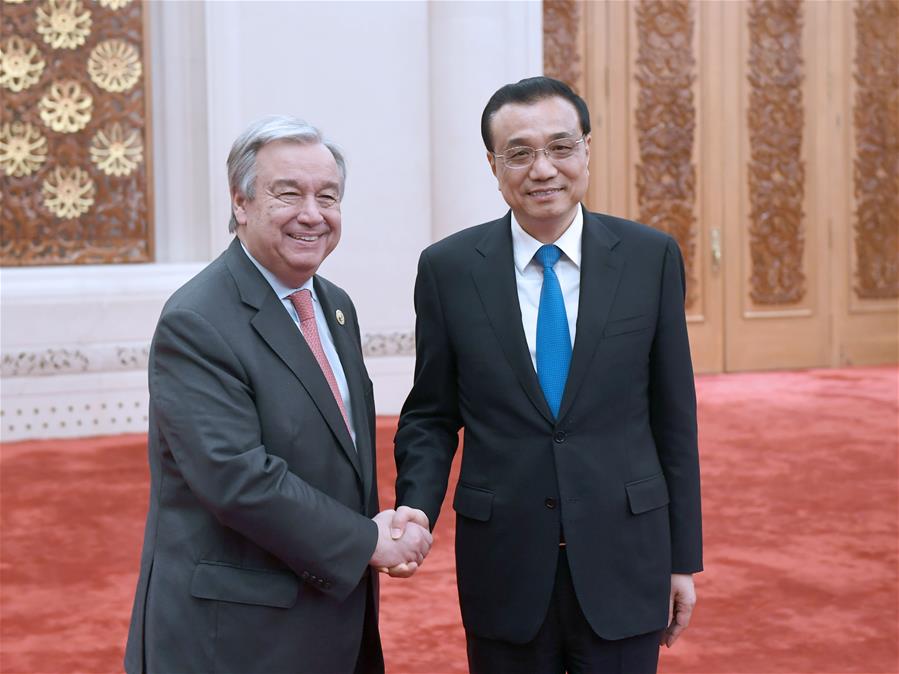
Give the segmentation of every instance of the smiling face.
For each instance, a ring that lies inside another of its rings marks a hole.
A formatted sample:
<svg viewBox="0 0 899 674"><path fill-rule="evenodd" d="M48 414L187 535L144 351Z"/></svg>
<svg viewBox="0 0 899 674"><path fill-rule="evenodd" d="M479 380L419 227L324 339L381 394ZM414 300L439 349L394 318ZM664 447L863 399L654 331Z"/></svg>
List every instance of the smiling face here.
<svg viewBox="0 0 899 674"><path fill-rule="evenodd" d="M550 243L556 240L572 222L575 212L587 191L590 136L588 135L571 156L561 160L550 160L544 152L538 152L533 164L526 168L509 168L491 154L487 155L501 192L522 228L542 243ZM549 97L528 104L510 103L502 106L494 115L490 123L494 152L504 154L509 148L525 146L541 148L559 138L580 139L582 132L577 111L570 102L560 97Z"/></svg>
<svg viewBox="0 0 899 674"><path fill-rule="evenodd" d="M238 225L236 233L252 256L287 286L293 288L300 286L316 272L322 262L336 247L341 235L340 177L336 161L330 151L323 144L304 144L288 141L277 141L263 146L256 155L255 197L250 199L236 191L232 195L233 212Z"/></svg>

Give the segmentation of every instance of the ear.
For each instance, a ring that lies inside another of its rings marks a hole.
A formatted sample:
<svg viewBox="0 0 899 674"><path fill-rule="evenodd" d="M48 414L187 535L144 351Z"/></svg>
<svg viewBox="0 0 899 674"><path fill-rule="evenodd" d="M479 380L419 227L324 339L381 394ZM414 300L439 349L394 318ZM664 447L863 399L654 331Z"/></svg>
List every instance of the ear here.
<svg viewBox="0 0 899 674"><path fill-rule="evenodd" d="M587 165L589 165L590 153L590 147L592 139L592 135L588 134L585 138L584 144L585 148Z"/></svg>
<svg viewBox="0 0 899 674"><path fill-rule="evenodd" d="M497 170L496 160L492 153L488 151L486 155L493 174L496 176Z"/></svg>
<svg viewBox="0 0 899 674"><path fill-rule="evenodd" d="M232 193L232 211L236 221L241 226L246 225L247 221L246 207L247 199L244 195L235 189Z"/></svg>

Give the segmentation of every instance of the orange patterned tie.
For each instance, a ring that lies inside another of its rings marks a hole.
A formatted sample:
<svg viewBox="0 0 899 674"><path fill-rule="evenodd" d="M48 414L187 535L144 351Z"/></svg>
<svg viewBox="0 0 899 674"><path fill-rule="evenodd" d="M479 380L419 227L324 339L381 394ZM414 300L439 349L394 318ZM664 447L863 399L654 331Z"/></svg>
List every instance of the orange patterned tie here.
<svg viewBox="0 0 899 674"><path fill-rule="evenodd" d="M316 323L311 292L308 288L292 293L289 297L295 308L300 319L300 328L328 383L341 412L348 429L350 429L347 413L335 376L323 349Z"/></svg>

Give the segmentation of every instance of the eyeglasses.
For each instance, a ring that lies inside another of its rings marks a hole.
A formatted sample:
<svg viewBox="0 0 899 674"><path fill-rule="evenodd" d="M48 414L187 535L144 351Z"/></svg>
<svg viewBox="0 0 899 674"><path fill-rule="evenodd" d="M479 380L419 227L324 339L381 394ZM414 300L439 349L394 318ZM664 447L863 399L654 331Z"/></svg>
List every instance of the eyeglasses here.
<svg viewBox="0 0 899 674"><path fill-rule="evenodd" d="M537 153L542 151L550 161L560 161L571 157L575 152L579 144L585 141L585 134L578 139L564 138L555 140L541 148L534 148L526 146L508 148L503 154L492 153L495 159L501 159L506 167L512 169L523 169L531 166L536 159Z"/></svg>

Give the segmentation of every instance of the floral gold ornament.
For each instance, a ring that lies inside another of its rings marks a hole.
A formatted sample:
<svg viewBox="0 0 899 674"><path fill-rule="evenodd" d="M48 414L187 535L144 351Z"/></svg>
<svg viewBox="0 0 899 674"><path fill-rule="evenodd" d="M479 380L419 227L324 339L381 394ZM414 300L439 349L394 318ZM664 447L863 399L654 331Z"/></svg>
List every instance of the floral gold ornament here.
<svg viewBox="0 0 899 674"><path fill-rule="evenodd" d="M90 145L90 157L94 164L107 175L116 176L128 176L143 160L143 149L139 131L131 128L126 131L121 124L116 122L97 132Z"/></svg>
<svg viewBox="0 0 899 674"><path fill-rule="evenodd" d="M137 83L142 71L142 67L137 49L131 44L123 40L114 39L101 42L91 51L87 64L87 70L92 80L101 88L110 92L121 92L129 90Z"/></svg>
<svg viewBox="0 0 899 674"><path fill-rule="evenodd" d="M9 176L16 177L28 176L40 167L46 159L48 150L46 138L42 136L39 129L31 124L17 121L11 123L7 122L0 126L0 169Z"/></svg>
<svg viewBox="0 0 899 674"><path fill-rule="evenodd" d="M40 100L39 104L40 116L44 123L54 131L65 133L70 133L78 131L84 128L90 120L93 107L93 99L77 80L62 80L52 83L47 92Z"/></svg>
<svg viewBox="0 0 899 674"><path fill-rule="evenodd" d="M36 45L30 41L14 35L5 40L0 46L0 85L14 92L18 92L31 86L38 81L45 65L44 61Z"/></svg>
<svg viewBox="0 0 899 674"><path fill-rule="evenodd" d="M95 185L88 173L79 167L55 167L43 182L42 189L44 203L48 210L59 218L64 219L74 218L87 212L94 203Z"/></svg>
<svg viewBox="0 0 899 674"><path fill-rule="evenodd" d="M84 6L81 0L46 0L36 11L38 33L42 35L45 42L55 49L74 49L84 44L91 28L91 13Z"/></svg>
<svg viewBox="0 0 899 674"><path fill-rule="evenodd" d="M109 9L116 10L121 8L131 3L133 0L99 0L99 4L104 7Z"/></svg>
<svg viewBox="0 0 899 674"><path fill-rule="evenodd" d="M145 30L152 3L127 0L0 0L0 224L0 267L57 264L96 264L152 261L153 255L152 161L148 130L151 126L150 63L145 60Z"/></svg>

